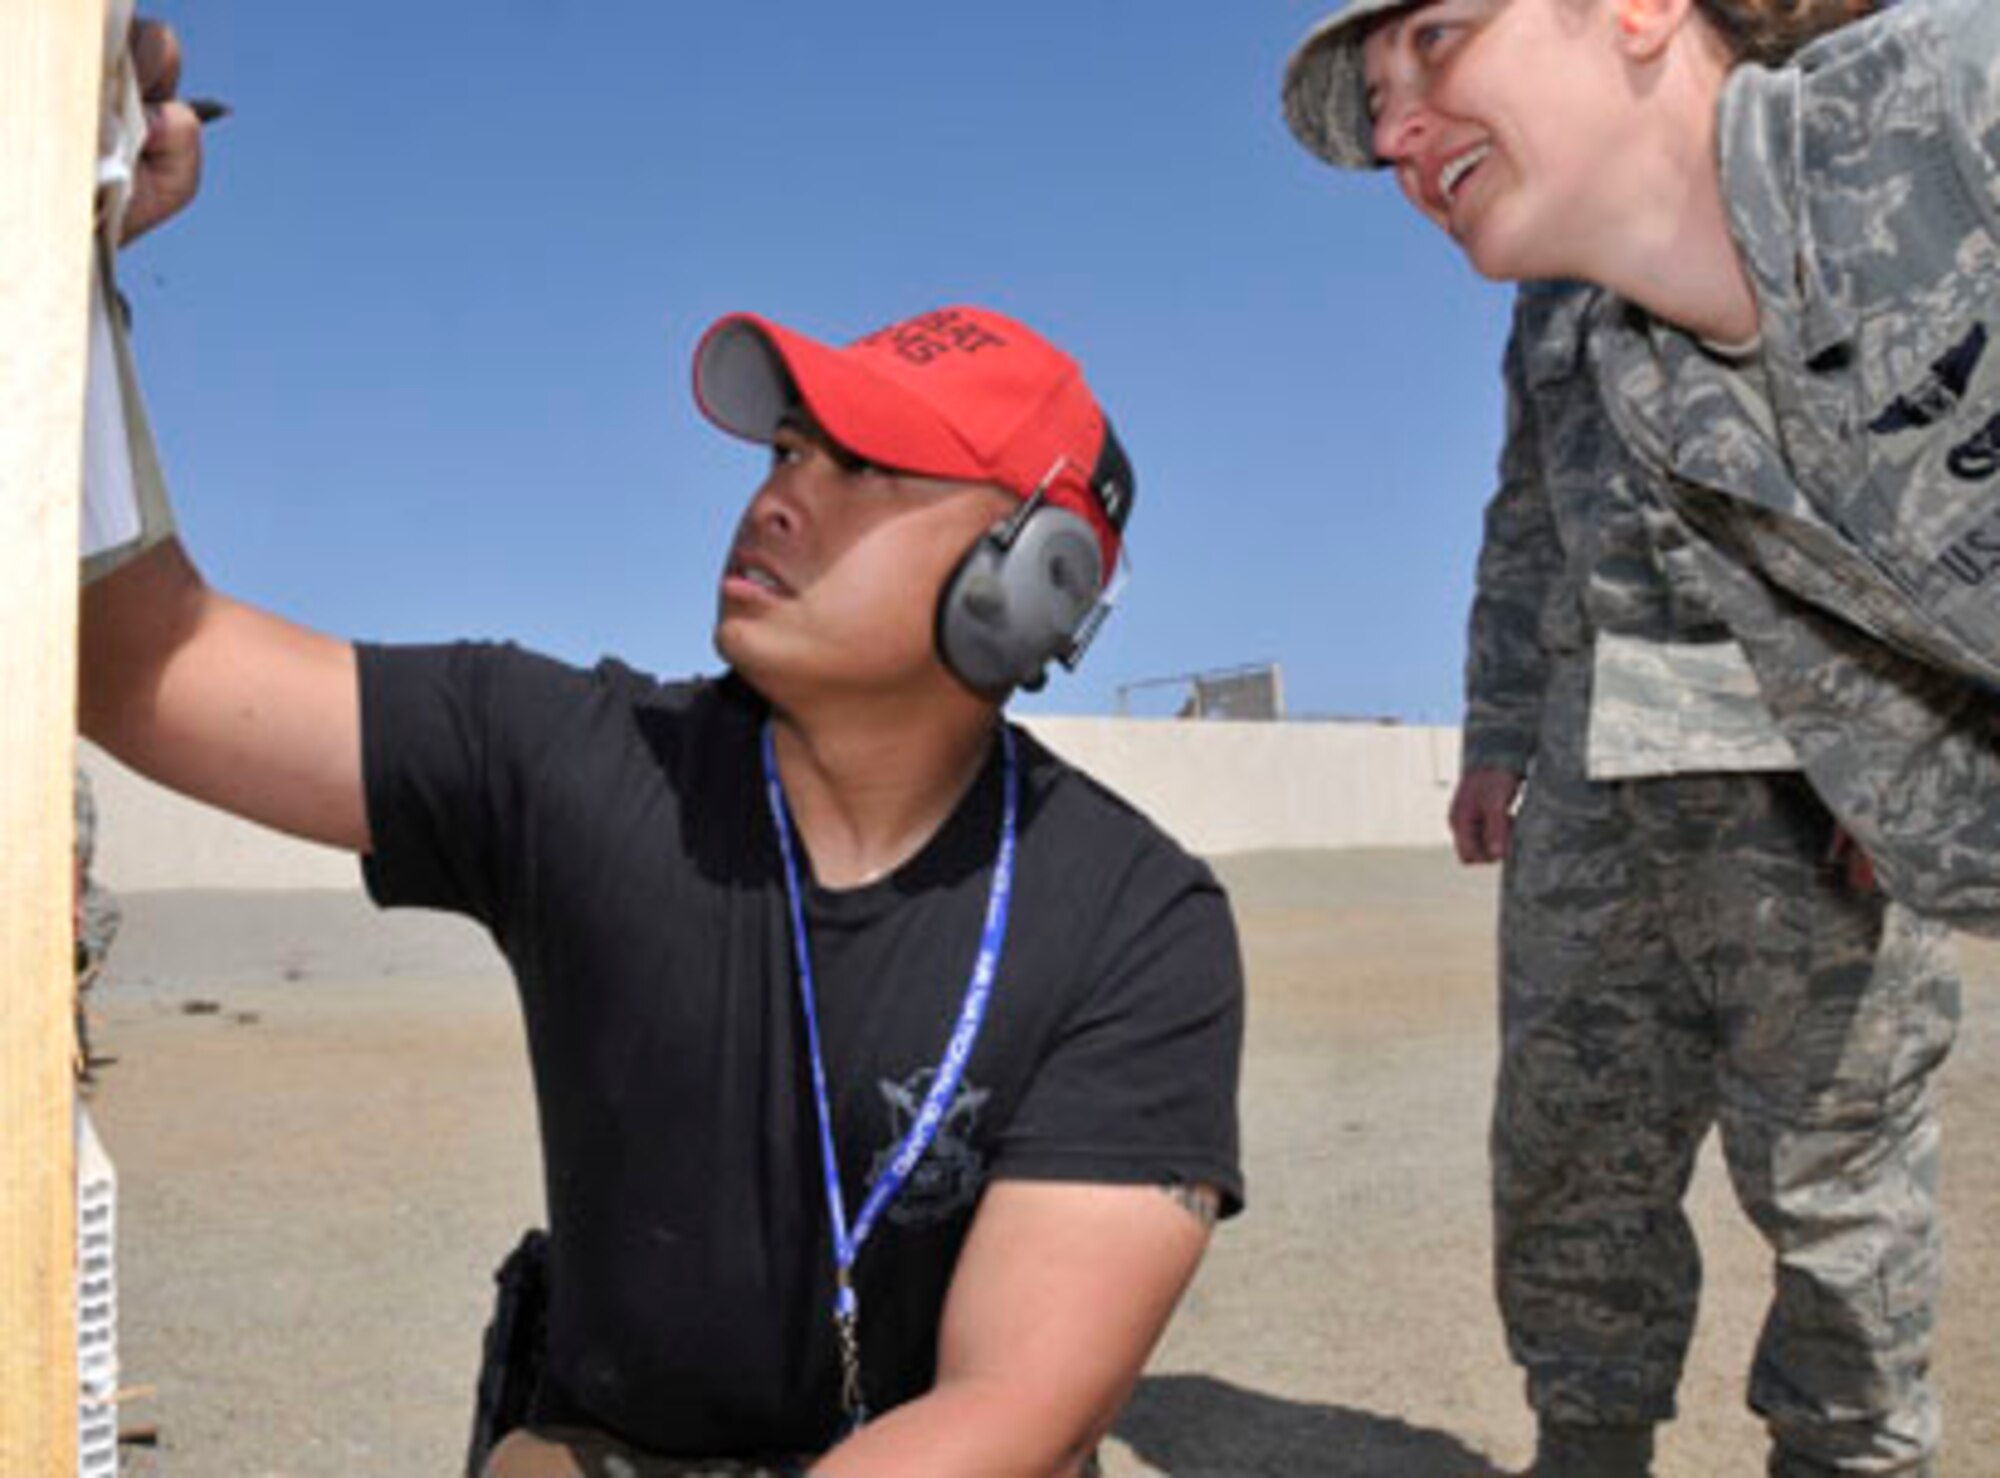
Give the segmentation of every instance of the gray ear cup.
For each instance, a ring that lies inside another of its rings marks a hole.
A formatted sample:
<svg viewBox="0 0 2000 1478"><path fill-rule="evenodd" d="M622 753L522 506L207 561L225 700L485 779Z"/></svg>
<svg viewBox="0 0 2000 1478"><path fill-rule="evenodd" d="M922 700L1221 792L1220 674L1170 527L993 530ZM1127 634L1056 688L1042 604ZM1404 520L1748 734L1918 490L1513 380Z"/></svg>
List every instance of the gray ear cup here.
<svg viewBox="0 0 2000 1478"><path fill-rule="evenodd" d="M1104 580L1098 538L1085 519L1068 510L1039 502L1024 508L1025 515L998 523L975 544L945 586L937 609L937 644L947 666L974 691L999 696L1015 687L1040 688L1048 660L1066 655L1097 601Z"/></svg>

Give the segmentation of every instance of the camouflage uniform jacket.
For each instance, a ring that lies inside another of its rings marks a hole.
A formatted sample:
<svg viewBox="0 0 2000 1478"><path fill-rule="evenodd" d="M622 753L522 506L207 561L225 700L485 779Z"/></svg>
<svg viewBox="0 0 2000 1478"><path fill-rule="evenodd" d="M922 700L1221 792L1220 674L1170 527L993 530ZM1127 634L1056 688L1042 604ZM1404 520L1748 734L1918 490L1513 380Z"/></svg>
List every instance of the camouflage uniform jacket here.
<svg viewBox="0 0 2000 1478"><path fill-rule="evenodd" d="M1617 428L1645 462L1671 475L1671 511L1660 514L1654 540L1675 583L1705 586L1754 665L1767 701L1818 790L1872 856L1887 888L1908 905L1986 932L2000 932L2000 759L1991 724L2000 677L2000 346L1988 342L2000 319L2000 7L1987 0L1913 0L1819 40L1782 71L1741 66L1726 87L1719 118L1723 181L1736 238L1760 305L1758 349L1732 358L1617 303L1594 314L1594 346Z"/></svg>
<svg viewBox="0 0 2000 1478"><path fill-rule="evenodd" d="M1586 321L1599 292L1583 284L1527 284L1519 292L1505 363L1508 423L1499 487L1488 507L1468 641L1463 766L1527 773L1545 724L1580 736L1561 745L1563 753L1583 753L1582 728L1588 724L1592 775L1602 778L1698 771L1792 768L1793 761L1760 705L1747 664L1701 592L1671 587L1654 560L1646 512L1660 502L1650 474L1624 450L1607 422L1587 353ZM1573 663L1584 670L1556 676Z"/></svg>

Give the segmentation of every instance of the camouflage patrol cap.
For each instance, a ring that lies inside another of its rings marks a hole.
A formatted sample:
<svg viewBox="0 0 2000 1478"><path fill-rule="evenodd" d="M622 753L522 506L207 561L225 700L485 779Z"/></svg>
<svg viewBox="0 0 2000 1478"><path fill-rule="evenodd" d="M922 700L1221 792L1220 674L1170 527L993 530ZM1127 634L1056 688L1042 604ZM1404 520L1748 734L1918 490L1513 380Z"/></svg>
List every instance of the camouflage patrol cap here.
<svg viewBox="0 0 2000 1478"><path fill-rule="evenodd" d="M1353 169L1370 169L1381 165L1372 148L1373 121L1369 113L1361 47L1371 22L1396 10L1408 8L1415 0L1351 0L1311 29L1294 50L1286 67L1282 93L1286 122L1301 145L1331 165Z"/></svg>

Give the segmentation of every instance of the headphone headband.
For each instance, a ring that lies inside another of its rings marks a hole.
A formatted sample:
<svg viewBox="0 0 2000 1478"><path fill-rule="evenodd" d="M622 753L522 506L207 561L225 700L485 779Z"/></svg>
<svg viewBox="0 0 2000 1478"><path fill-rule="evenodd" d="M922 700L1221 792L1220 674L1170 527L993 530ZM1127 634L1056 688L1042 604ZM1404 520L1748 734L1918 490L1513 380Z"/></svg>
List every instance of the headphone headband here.
<svg viewBox="0 0 2000 1478"><path fill-rule="evenodd" d="M1133 469L1107 414L1103 419L1103 436L1097 461L1088 478L1088 488L1108 522L1122 537L1136 491Z"/></svg>

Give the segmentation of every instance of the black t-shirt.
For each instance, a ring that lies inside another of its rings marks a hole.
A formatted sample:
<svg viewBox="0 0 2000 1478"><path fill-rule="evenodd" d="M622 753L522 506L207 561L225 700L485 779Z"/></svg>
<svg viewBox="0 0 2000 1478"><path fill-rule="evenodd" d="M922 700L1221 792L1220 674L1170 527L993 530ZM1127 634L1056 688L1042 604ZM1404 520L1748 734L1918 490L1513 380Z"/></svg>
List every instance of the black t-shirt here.
<svg viewBox="0 0 2000 1478"><path fill-rule="evenodd" d="M546 1416L592 1424L661 1454L819 1452L840 1425L829 1220L783 877L759 768L763 703L737 678L664 685L610 661L587 673L502 646L361 649L364 766L373 849L365 874L376 902L459 910L485 922L513 967L523 1004L539 1111L551 1237L551 1304ZM881 1412L932 1384L942 1302L981 1187L993 1178L1136 1183L1209 1182L1240 1203L1235 1101L1242 1022L1241 966L1227 902L1213 876L1124 803L1022 734L1019 838L1011 922L984 1027L935 1143L862 1249L857 1267L866 1397ZM995 756L938 835L887 880L835 893L805 880L811 958L846 1207L853 1218L876 1166L906 1130L955 1023L977 947L1000 826L1000 760Z"/></svg>

